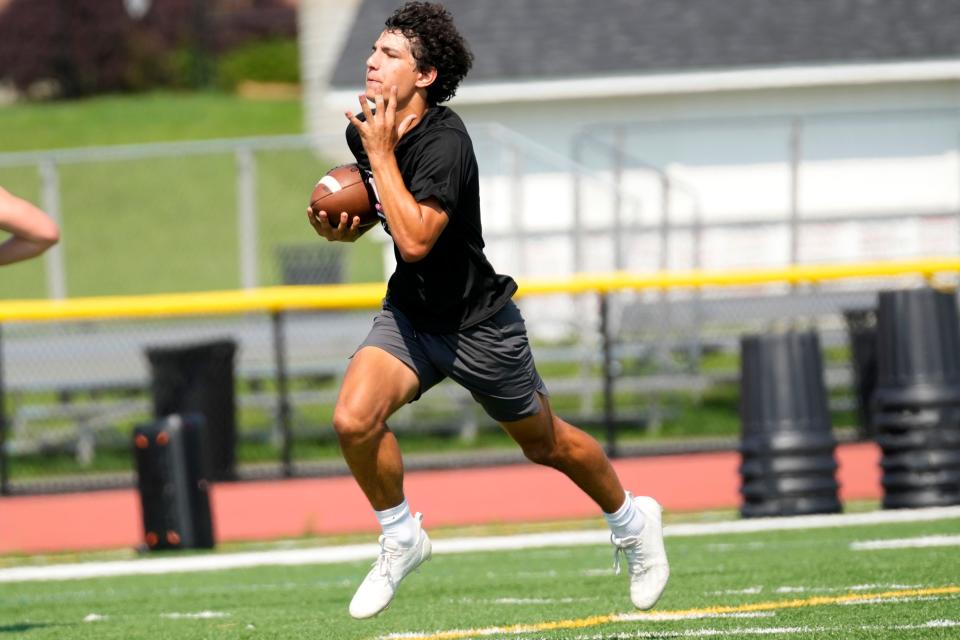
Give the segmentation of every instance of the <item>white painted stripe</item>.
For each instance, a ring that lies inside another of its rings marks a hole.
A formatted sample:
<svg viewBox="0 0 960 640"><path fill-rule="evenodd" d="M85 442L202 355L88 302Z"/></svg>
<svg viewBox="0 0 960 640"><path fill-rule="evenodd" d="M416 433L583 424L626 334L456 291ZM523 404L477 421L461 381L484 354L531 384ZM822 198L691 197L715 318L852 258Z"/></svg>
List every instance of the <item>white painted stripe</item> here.
<svg viewBox="0 0 960 640"><path fill-rule="evenodd" d="M819 634L830 633L849 633L853 628L863 631L882 632L953 628L960 627L960 621L945 619L935 619L919 624L887 625L874 625L819 627L749 627L678 629L666 631L619 631L613 636L603 633L572 636L576 640L608 640L613 637L623 640L630 638L663 638L736 637L759 635ZM494 636L498 637L527 635L532 631L520 624L517 628L504 628L494 627L483 629L468 630L456 637L465 640ZM377 640L404 640L433 639L437 637L433 632L401 632L380 636ZM746 616L723 614L709 617L721 618L734 617L752 617ZM647 616L647 620L659 620L667 618L654 618Z"/></svg>
<svg viewBox="0 0 960 640"><path fill-rule="evenodd" d="M181 613L177 612L169 613L161 613L159 617L169 619L206 619L225 618L230 616L231 614L223 612L211 611L199 611L201 612L189 613Z"/></svg>
<svg viewBox="0 0 960 640"><path fill-rule="evenodd" d="M616 622L639 622L662 621L674 621L721 618L760 618L775 617L776 613L772 611L717 613L705 611L701 612L667 612L629 613L616 616Z"/></svg>
<svg viewBox="0 0 960 640"><path fill-rule="evenodd" d="M625 614L621 616L615 616L614 622L630 622L635 620L648 621L674 621L710 618L710 619L745 618L767 618L776 616L775 612L746 612L742 613L706 614ZM463 632L473 634L461 636L466 640L474 638L491 637L502 637L506 635L515 635L520 636L530 634L531 630L527 628L510 628L493 627L481 629L472 629ZM605 640L612 637L621 638L654 638L665 637L669 638L678 637L678 631L666 632L645 632L641 631L634 634L625 634L619 631L615 636L605 635L576 636L576 638L595 638L599 640ZM435 637L435 632L399 632L381 636L376 640L414 640ZM699 637L703 635L721 635L712 631L709 633L693 635L688 637ZM733 630L723 630L722 635L732 633Z"/></svg>
<svg viewBox="0 0 960 640"><path fill-rule="evenodd" d="M960 627L960 622L951 620L932 620L925 623L898 625L862 625L856 627L835 626L831 627L756 627L722 628L705 628L667 631L639 631L632 633L618 632L615 637L624 640L635 638L640 639L721 637L735 637L759 635L790 635L836 633L845 634L855 629L862 631L881 632L922 630ZM573 640L609 640L612 636L604 634L576 635ZM416 636L406 636L412 638Z"/></svg>
<svg viewBox="0 0 960 640"><path fill-rule="evenodd" d="M706 592L705 595L753 595L763 593L763 586L752 586L739 589L729 589L716 591Z"/></svg>
<svg viewBox="0 0 960 640"><path fill-rule="evenodd" d="M692 629L673 631L641 631L633 633L618 633L615 637L622 640L626 640L630 638L643 639L678 638L728 637L730 636L737 637L757 635L781 635L821 633L827 631L826 627L741 627L731 629L709 628ZM574 636L575 640L607 640L610 636L602 634L582 635Z"/></svg>
<svg viewBox="0 0 960 640"><path fill-rule="evenodd" d="M576 602L583 602L592 600L592 598L526 598L502 597L486 601L489 603L507 605L528 605L561 604L568 604Z"/></svg>
<svg viewBox="0 0 960 640"><path fill-rule="evenodd" d="M325 175L318 181L317 186L321 184L325 185L331 193L335 193L341 190L342 186L337 179L330 175Z"/></svg>
<svg viewBox="0 0 960 640"><path fill-rule="evenodd" d="M854 585L844 588L844 591L853 591L851 592L862 591L891 590L923 589L931 587L934 585L918 585L900 584L894 583L890 584L876 583L869 583L867 584L862 584Z"/></svg>
<svg viewBox="0 0 960 640"><path fill-rule="evenodd" d="M345 546L203 555L118 561L16 567L0 569L0 583L46 580L60 580L129 575L143 575L222 570L269 565L331 564L371 559L380 551L376 543ZM664 528L665 536L674 537L851 526L899 522L921 522L960 518L960 506L909 510L880 511L854 514L840 514L778 518L766 518L710 523L668 525ZM604 529L504 536L440 539L433 541L433 553L442 554L607 544L610 533Z"/></svg>
<svg viewBox="0 0 960 640"><path fill-rule="evenodd" d="M669 525L665 527L665 535L677 537L731 533L742 533L823 528L909 522L924 522L960 518L960 506L952 506L910 510L891 510L849 514L835 514L737 520L716 523Z"/></svg>
<svg viewBox="0 0 960 640"><path fill-rule="evenodd" d="M844 586L827 587L821 586L809 586L787 585L775 587L772 591L778 594L801 593L847 593L860 591L891 590L920 589L932 587L934 585L913 585L893 583L875 583L873 584L863 584ZM705 592L705 595L724 595L724 592L715 591L713 592Z"/></svg>
<svg viewBox="0 0 960 640"><path fill-rule="evenodd" d="M0 583L45 580L60 580L129 575L151 575L184 572L210 571L271 565L327 564L371 559L379 552L379 544L364 544L337 547L223 554L143 559L119 561L82 563L0 569Z"/></svg>
<svg viewBox="0 0 960 640"><path fill-rule="evenodd" d="M932 547L955 546L960 546L960 535L932 535L928 536L898 539L884 539L852 542L850 545L851 550L875 550Z"/></svg>
<svg viewBox="0 0 960 640"><path fill-rule="evenodd" d="M946 600L953 600L957 599L957 595L949 595L945 596L937 595L931 596L908 597L896 598L865 598L861 600L844 602L838 603L838 606L855 606L867 604L905 603Z"/></svg>
<svg viewBox="0 0 960 640"><path fill-rule="evenodd" d="M960 621L948 620L933 620L928 622L922 627L929 628L945 628L960 627Z"/></svg>

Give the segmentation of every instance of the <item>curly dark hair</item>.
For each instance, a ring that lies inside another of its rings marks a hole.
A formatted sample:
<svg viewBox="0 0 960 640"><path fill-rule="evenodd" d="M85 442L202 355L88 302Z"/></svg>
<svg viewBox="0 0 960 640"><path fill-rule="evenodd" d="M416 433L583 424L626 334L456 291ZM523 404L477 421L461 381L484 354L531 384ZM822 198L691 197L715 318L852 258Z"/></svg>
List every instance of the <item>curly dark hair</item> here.
<svg viewBox="0 0 960 640"><path fill-rule="evenodd" d="M427 101L432 106L446 101L454 96L459 85L472 66L473 56L466 41L458 31L448 10L440 3L410 1L395 11L385 22L387 30L400 33L408 39L419 72L433 68L437 69L437 78L427 89Z"/></svg>

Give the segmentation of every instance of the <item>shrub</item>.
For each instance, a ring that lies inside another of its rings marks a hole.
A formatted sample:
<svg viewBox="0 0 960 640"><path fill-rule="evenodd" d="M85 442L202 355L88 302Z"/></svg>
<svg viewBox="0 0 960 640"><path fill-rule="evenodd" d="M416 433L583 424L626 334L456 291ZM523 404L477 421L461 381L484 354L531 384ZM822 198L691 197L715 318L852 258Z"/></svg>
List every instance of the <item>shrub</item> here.
<svg viewBox="0 0 960 640"><path fill-rule="evenodd" d="M222 88L232 90L242 81L298 83L300 78L298 45L296 39L272 39L249 43L236 48L222 55L217 64L217 82Z"/></svg>

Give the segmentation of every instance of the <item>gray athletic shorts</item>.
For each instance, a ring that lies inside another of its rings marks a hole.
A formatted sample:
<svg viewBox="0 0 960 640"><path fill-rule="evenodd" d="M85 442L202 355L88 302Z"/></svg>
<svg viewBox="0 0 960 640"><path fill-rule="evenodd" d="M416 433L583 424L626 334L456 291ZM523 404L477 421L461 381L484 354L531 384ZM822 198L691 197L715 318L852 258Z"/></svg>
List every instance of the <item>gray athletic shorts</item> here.
<svg viewBox="0 0 960 640"><path fill-rule="evenodd" d="M535 367L523 318L515 303L509 302L489 319L456 333L434 334L416 331L408 319L400 310L385 302L368 335L358 349L368 346L377 347L397 357L419 377L420 389L414 400L448 376L467 389L493 420L509 423L535 414L541 409L538 394L549 395Z"/></svg>

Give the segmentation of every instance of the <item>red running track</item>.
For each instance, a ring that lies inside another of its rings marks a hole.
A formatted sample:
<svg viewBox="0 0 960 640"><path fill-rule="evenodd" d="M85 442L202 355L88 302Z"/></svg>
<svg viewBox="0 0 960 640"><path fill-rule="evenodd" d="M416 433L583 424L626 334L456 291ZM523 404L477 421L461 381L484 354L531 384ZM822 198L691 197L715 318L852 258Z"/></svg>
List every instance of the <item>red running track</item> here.
<svg viewBox="0 0 960 640"><path fill-rule="evenodd" d="M529 464L485 468L409 472L406 476L406 494L412 509L424 512L425 522L432 527L555 520L599 517L598 508L563 475L551 469ZM378 531L377 523L361 491L350 477L217 484L211 489L215 535L218 541L261 540L288 537ZM141 543L143 536L138 494L134 489L73 494L0 498L0 553L27 553L132 547ZM620 459L613 463L627 490L656 497L668 512L737 508L740 504L739 453L722 452ZM881 498L879 450L873 443L839 445L837 455L841 501Z"/></svg>

